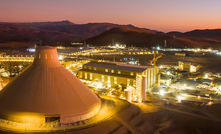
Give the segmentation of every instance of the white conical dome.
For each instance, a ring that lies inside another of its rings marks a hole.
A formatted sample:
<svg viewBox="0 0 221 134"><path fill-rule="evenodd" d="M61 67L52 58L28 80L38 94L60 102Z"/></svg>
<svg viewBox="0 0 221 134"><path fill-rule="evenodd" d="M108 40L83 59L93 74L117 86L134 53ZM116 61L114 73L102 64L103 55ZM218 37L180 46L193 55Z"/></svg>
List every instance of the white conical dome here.
<svg viewBox="0 0 221 134"><path fill-rule="evenodd" d="M6 118L11 120L18 121L27 120L27 118L33 122L41 120L43 122L44 118L48 116L55 117L59 116L62 123L70 123L89 118L97 114L101 106L101 102L99 98L84 84L75 76L61 65L58 59L57 52L55 48L47 46L41 46L37 47L33 64L29 67L6 86L0 93L0 117ZM29 115L40 115L38 116L31 116Z"/></svg>

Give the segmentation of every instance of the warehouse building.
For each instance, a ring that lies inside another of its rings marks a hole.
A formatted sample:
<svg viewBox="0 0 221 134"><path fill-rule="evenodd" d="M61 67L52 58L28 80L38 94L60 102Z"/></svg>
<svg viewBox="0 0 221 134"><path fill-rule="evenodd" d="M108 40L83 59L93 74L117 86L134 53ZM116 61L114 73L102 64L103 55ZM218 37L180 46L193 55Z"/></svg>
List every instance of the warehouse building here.
<svg viewBox="0 0 221 134"><path fill-rule="evenodd" d="M178 63L179 69L187 71L191 73L196 72L202 67L199 65L199 64L187 62L178 61Z"/></svg>
<svg viewBox="0 0 221 134"><path fill-rule="evenodd" d="M149 66L143 66L127 64L112 62L99 62L93 61L83 65L83 69L79 70L78 73L78 78L83 79L81 80L86 80L90 81L97 80L101 82L108 87L115 87L119 85L123 85L125 87L132 86L135 88L136 92L137 100L140 101L145 101L146 99L146 92L150 89L155 86L159 83L160 78L158 74L159 70L157 67Z"/></svg>

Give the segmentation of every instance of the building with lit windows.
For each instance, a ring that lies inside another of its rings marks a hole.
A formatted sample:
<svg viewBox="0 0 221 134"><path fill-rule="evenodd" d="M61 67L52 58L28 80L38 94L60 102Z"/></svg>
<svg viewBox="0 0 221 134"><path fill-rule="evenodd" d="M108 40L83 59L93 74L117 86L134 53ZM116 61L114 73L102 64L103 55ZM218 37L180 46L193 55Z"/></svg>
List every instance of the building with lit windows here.
<svg viewBox="0 0 221 134"><path fill-rule="evenodd" d="M202 67L198 64L187 62L178 61L178 63L179 69L187 71L191 73L196 72Z"/></svg>
<svg viewBox="0 0 221 134"><path fill-rule="evenodd" d="M157 67L149 66L141 66L137 65L125 64L113 62L99 62L94 61L84 64L82 69L78 71L78 78L84 80L91 81L95 81L93 80L99 81L105 86L110 88L111 87L116 87L120 85L124 87L125 88L129 86L135 87L137 98L140 101L145 101L146 99L146 92L153 87L158 85L160 78L158 74L159 70Z"/></svg>

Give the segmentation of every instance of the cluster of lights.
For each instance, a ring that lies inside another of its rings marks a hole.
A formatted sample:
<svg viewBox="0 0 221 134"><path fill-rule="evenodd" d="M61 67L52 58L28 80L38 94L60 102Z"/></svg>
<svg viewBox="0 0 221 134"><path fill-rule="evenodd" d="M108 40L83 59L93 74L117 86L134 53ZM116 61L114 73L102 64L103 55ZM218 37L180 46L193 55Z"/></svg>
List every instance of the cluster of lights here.
<svg viewBox="0 0 221 134"><path fill-rule="evenodd" d="M212 105L214 103L210 101L209 100L208 105Z"/></svg>
<svg viewBox="0 0 221 134"><path fill-rule="evenodd" d="M178 103L179 103L183 102L181 101L184 100L184 97L180 96L177 96Z"/></svg>
<svg viewBox="0 0 221 134"><path fill-rule="evenodd" d="M198 96L185 94L180 94L183 96L191 97L195 97L208 100L211 100L213 98L209 98Z"/></svg>
<svg viewBox="0 0 221 134"><path fill-rule="evenodd" d="M216 51L219 51L217 50L212 50L211 48L207 49L202 49L198 48L198 49L189 48L185 49L177 48L172 48L174 49L168 48L160 49L160 47L156 47L156 49L166 51L186 51L199 52L205 52L216 53L221 55L221 51L220 53Z"/></svg>
<svg viewBox="0 0 221 134"><path fill-rule="evenodd" d="M33 48L30 48L28 49L26 50L30 52L34 52L37 51Z"/></svg>
<svg viewBox="0 0 221 134"><path fill-rule="evenodd" d="M221 52L218 52L215 54L220 55L221 55Z"/></svg>
<svg viewBox="0 0 221 134"><path fill-rule="evenodd" d="M123 48L123 49L127 46L123 45L115 44L115 46L108 46L111 48Z"/></svg>
<svg viewBox="0 0 221 134"><path fill-rule="evenodd" d="M160 90L159 93L159 94L163 96L165 93L165 91L164 90Z"/></svg>
<svg viewBox="0 0 221 134"><path fill-rule="evenodd" d="M179 103L186 98L182 96L191 97L195 97L203 99L209 100L213 100L212 99L211 97L209 98L199 96L184 94L180 94L182 95L177 96L177 99ZM159 92L151 92L154 94L158 94L162 96L165 95L166 91L165 92L162 88ZM210 101L210 102L211 102L212 101Z"/></svg>
<svg viewBox="0 0 221 134"><path fill-rule="evenodd" d="M59 60L63 60L63 56L60 55L58 58Z"/></svg>
<svg viewBox="0 0 221 134"><path fill-rule="evenodd" d="M35 57L30 56L32 57L27 57L27 54L26 57L17 57L19 56L15 57L14 56L13 54L12 57L8 56L4 57L0 57L0 61L19 61L32 62L34 58Z"/></svg>

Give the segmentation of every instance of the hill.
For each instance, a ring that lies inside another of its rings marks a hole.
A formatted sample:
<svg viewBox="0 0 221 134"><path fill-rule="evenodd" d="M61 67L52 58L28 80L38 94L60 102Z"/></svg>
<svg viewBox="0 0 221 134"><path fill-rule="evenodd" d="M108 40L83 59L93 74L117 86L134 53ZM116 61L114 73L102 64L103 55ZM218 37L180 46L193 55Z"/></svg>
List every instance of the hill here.
<svg viewBox="0 0 221 134"><path fill-rule="evenodd" d="M177 37L181 37L193 40L194 41L198 41L210 44L210 47L213 47L215 49L221 49L221 29L207 29L203 30L197 30L189 31L184 33L178 32L170 32L166 34L172 35Z"/></svg>
<svg viewBox="0 0 221 134"><path fill-rule="evenodd" d="M166 34L174 35L179 36L180 36L188 38L201 38L214 40L221 41L221 29L207 29L203 30L195 30L182 33L180 32L170 32Z"/></svg>
<svg viewBox="0 0 221 134"><path fill-rule="evenodd" d="M195 30L184 33L178 32L173 32L165 33L154 30L143 28L139 28L135 26L131 25L121 25L110 23L96 23L80 24L76 24L67 20L62 21L52 22L42 22L20 23L6 23L0 22L0 46L7 46L6 43L10 47L16 47L16 42L18 42L18 48L23 41L26 44L22 46L38 44L41 39L43 43L49 45L58 45L69 46L73 42L82 41L87 39L88 43L99 45L106 44L110 44L113 38L117 42L124 44L138 46L163 46L166 39L167 41L167 46L174 47L202 47L209 46L215 49L221 49L221 29L203 30Z"/></svg>
<svg viewBox="0 0 221 134"><path fill-rule="evenodd" d="M52 45L70 45L72 41L73 42L84 40L88 38L90 38L100 34L112 28L117 27L122 27L135 29L136 27L132 25L121 25L110 23L96 23L80 24L76 24L69 21L59 21L57 22L44 22L22 23L0 23L0 43L15 42L21 42L38 43L41 39L45 44ZM157 31L151 30L148 31L150 31L155 32ZM148 29L144 29L147 31L149 30Z"/></svg>
<svg viewBox="0 0 221 134"><path fill-rule="evenodd" d="M113 28L97 36L91 38L87 40L86 39L87 43L97 45L109 45L112 41L114 38L115 43L124 44L126 44L130 46L146 47L159 46L163 47L164 45L165 39L167 42L167 47L172 47L181 48L190 47L188 48L195 47L201 47L211 45L209 44L204 42L196 41L180 37L176 37L172 35L161 33L156 33L137 28L138 29L122 28Z"/></svg>

